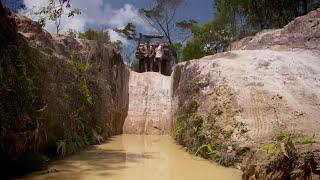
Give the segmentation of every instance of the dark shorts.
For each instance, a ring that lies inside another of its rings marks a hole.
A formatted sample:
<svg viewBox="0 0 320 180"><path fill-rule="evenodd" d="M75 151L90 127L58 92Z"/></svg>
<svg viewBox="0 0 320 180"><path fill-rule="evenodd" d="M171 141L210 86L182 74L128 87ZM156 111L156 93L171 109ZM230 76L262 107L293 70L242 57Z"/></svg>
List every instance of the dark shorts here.
<svg viewBox="0 0 320 180"><path fill-rule="evenodd" d="M142 57L144 58L140 59L141 64L145 64L149 62L150 58L148 57Z"/></svg>
<svg viewBox="0 0 320 180"><path fill-rule="evenodd" d="M155 62L161 62L162 60L162 58L155 58Z"/></svg>

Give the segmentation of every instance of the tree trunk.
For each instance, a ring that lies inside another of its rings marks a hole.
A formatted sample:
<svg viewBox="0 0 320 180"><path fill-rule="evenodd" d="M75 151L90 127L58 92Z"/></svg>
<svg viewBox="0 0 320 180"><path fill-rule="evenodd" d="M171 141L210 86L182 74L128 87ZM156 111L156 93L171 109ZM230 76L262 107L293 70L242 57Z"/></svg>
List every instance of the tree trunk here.
<svg viewBox="0 0 320 180"><path fill-rule="evenodd" d="M308 12L308 8L309 0L302 0L302 5L303 15L306 15Z"/></svg>

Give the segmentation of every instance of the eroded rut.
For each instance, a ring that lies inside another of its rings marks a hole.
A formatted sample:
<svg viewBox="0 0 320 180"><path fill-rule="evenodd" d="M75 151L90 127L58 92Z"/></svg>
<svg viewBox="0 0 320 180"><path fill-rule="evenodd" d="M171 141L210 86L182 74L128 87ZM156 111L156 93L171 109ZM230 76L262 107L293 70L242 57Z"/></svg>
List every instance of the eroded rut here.
<svg viewBox="0 0 320 180"><path fill-rule="evenodd" d="M90 147L84 151L60 161L52 163L48 171L35 173L20 179L31 179L40 180L44 179L83 180L168 180L197 180L195 179L208 180L216 179L223 180L234 180L241 179L241 172L235 169L227 168L216 165L204 159L192 155L188 153L174 142L171 137L167 136L151 135L120 135L112 138L107 142L103 144Z"/></svg>
<svg viewBox="0 0 320 180"><path fill-rule="evenodd" d="M87 149L65 159L51 163L48 170L31 174L20 179L84 179L97 180L101 179L120 180L192 180L196 179L209 180L213 179L226 180L232 180L241 179L241 172L235 169L222 167L206 160L192 155L183 148L175 143L173 139L168 135L170 130L171 120L171 78L157 73L150 72L142 74L131 72L129 86L129 108L128 115L124 124L123 131L124 135L121 135L113 137L103 144L88 147Z"/></svg>
<svg viewBox="0 0 320 180"><path fill-rule="evenodd" d="M128 115L125 121L123 129L123 134L168 134L170 130L171 118L171 78L168 76L164 76L158 73L153 72L149 72L141 74L134 72L130 72L129 89L129 106Z"/></svg>

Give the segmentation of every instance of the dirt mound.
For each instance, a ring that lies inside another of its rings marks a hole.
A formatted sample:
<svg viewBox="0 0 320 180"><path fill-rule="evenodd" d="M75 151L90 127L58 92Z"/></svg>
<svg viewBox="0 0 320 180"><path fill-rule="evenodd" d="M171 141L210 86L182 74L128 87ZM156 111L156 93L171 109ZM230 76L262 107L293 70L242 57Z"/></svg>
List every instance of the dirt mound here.
<svg viewBox="0 0 320 180"><path fill-rule="evenodd" d="M231 50L246 50L265 49L269 48L274 49L290 49L294 48L320 50L320 8L304 16L298 17L283 28L274 30L265 30L256 34L255 36L248 37L233 43L229 46Z"/></svg>

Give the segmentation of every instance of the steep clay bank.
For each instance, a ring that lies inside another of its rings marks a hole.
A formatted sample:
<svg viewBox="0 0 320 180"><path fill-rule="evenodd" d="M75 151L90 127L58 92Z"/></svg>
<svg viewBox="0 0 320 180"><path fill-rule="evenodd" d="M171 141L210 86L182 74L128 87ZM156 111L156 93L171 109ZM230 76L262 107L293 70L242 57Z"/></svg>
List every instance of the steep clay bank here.
<svg viewBox="0 0 320 180"><path fill-rule="evenodd" d="M99 143L109 136L122 133L122 128L128 109L128 90L129 72L120 55L109 45L92 41L75 39L63 36L52 35L46 31L37 23L21 15L12 13L9 9L3 7L0 2L0 33L1 47L0 51L1 67L1 84L0 89L1 98L0 105L1 109L0 136L0 178L6 178L8 174L17 174L21 170L33 170L43 166L48 161L48 157L64 156L75 152L89 144Z"/></svg>
<svg viewBox="0 0 320 180"><path fill-rule="evenodd" d="M90 66L97 69L98 73L94 74L90 74L89 78L96 79L101 78L104 84L103 91L104 98L107 100L106 105L103 110L105 114L104 117L110 129L109 135L113 135L122 133L122 128L128 109L128 94L129 70L122 60L121 56L111 45L94 41L80 39L76 39L60 35L51 34L46 31L37 23L20 14L15 14L14 16L17 26L18 32L24 36L29 42L31 47L35 48L46 57L50 58L50 61L54 61L61 65L66 62L87 64ZM56 73L60 74L59 69Z"/></svg>
<svg viewBox="0 0 320 180"><path fill-rule="evenodd" d="M236 166L244 171L243 179L306 179L309 175L316 179L320 176L319 170L320 160L319 146L314 144L320 140L320 56L319 52L305 50L297 51L251 50L243 50L225 53L178 65L175 69L172 79L173 96L172 103L173 120L172 132L175 139L189 151L220 163L225 166Z"/></svg>
<svg viewBox="0 0 320 180"><path fill-rule="evenodd" d="M320 29L320 8L304 16L296 19L282 29L264 31L253 37L246 38L232 44L230 49L239 49L241 50L217 54L177 65L172 76L172 117L173 121L172 132L175 139L190 151L228 166L235 165L244 171L243 179L304 179L308 177L319 178L320 174L319 169L320 159L319 146L313 144L320 139L320 56L319 37Z"/></svg>
<svg viewBox="0 0 320 180"><path fill-rule="evenodd" d="M195 98L189 93L183 95L182 88L190 83L200 87L196 93L199 105L198 109L201 114L209 114L215 104L222 111L217 121L223 127L230 128L236 123L245 124L247 129L246 138L234 136L234 140L244 145L256 145L268 141L280 130L290 130L295 129L308 134L320 137L320 77L320 53L311 51L284 51L262 50L245 50L241 51L233 51L213 56L209 56L202 59L188 63L182 63L177 66L173 75L173 112L179 113L179 108L191 98ZM228 90L220 92L222 87ZM189 76L190 72L194 75Z"/></svg>

